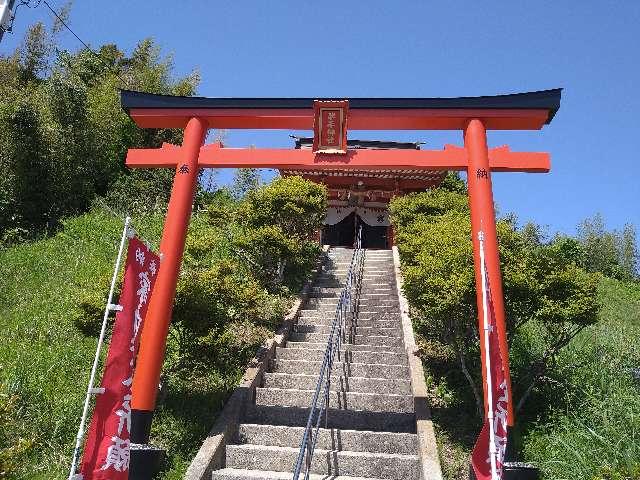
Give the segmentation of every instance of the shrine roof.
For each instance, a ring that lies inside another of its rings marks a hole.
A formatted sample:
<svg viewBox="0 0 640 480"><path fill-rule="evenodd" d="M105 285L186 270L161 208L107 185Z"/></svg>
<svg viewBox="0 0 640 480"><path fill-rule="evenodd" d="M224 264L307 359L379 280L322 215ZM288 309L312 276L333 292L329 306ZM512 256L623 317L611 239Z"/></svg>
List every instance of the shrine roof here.
<svg viewBox="0 0 640 480"><path fill-rule="evenodd" d="M455 129L462 128L464 120L475 116L486 119L488 129L540 129L542 125L550 123L560 106L561 88L531 92L489 96L438 98L349 98L350 129ZM142 127L154 128L163 127L184 127L189 117L202 116L208 119L210 128L267 128L312 129L312 112L314 100L331 100L327 98L254 98L188 97L153 94L121 90L121 107ZM406 113L399 116L387 110ZM427 113L429 118L421 117L422 113Z"/></svg>
<svg viewBox="0 0 640 480"><path fill-rule="evenodd" d="M371 169L281 169L280 173L285 176L298 175L315 180L320 178L330 186L343 186L355 180L363 180L369 183L373 182L374 186L392 185L388 180L399 181L411 181L411 189L433 187L440 183L447 172L441 171L418 169ZM348 139L347 144L348 150L361 149L386 150L419 150L421 142L405 142L370 140ZM295 141L295 149L312 149L313 138L292 136Z"/></svg>

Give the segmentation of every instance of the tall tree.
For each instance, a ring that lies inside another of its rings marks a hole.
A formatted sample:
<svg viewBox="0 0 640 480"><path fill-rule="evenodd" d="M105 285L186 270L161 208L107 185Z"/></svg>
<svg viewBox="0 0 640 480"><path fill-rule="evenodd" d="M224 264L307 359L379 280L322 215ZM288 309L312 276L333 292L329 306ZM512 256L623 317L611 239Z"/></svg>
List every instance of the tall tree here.
<svg viewBox="0 0 640 480"><path fill-rule="evenodd" d="M57 50L54 45L58 24L48 32L42 23L30 28L21 46L10 56L0 56L0 94L3 100L0 110L0 244L54 230L62 217L86 211L97 197L103 197L110 206L121 211L148 210L165 206L170 189L171 171L128 171L124 166L124 157L129 146L157 147L166 141L175 143L181 141L181 131L167 130L144 130L137 128L122 110L119 103L119 88L125 88L154 93L185 95L193 95L200 79L197 71L183 78L174 79L172 56L163 57L158 46L150 39L141 41L129 57L114 45L103 45L95 52L84 48L76 52Z"/></svg>
<svg viewBox="0 0 640 480"><path fill-rule="evenodd" d="M627 274L629 278L638 278L638 260L639 256L636 238L636 231L634 225L626 223L620 236L620 261L623 271Z"/></svg>
<svg viewBox="0 0 640 480"><path fill-rule="evenodd" d="M583 265L588 271L597 272L621 280L629 280L637 278L638 254L635 229L633 225L627 223L621 232L615 230L607 231L603 217L600 213L584 220L578 227L578 238L583 250Z"/></svg>
<svg viewBox="0 0 640 480"><path fill-rule="evenodd" d="M233 181L232 183L231 190L234 196L239 199L244 197L249 193L257 189L262 183L259 170L253 168L239 168L234 171Z"/></svg>

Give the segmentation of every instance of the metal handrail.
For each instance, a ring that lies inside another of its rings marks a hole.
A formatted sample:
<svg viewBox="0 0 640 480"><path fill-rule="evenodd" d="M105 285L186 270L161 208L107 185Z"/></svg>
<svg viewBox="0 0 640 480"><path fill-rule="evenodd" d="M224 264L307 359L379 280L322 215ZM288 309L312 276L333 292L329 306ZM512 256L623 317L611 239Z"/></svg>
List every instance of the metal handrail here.
<svg viewBox="0 0 640 480"><path fill-rule="evenodd" d="M348 270L345 285L341 292L332 324L317 382L312 399L310 411L294 469L293 479L298 480L304 464L304 480L308 480L310 473L312 460L323 415L326 429L328 423L328 415L330 395L331 376L334 359L337 353L339 361L341 356L340 350L344 339L345 323L349 316L352 321L356 316L358 305L362 274L364 266L364 251L361 247L362 227L359 227L350 264Z"/></svg>

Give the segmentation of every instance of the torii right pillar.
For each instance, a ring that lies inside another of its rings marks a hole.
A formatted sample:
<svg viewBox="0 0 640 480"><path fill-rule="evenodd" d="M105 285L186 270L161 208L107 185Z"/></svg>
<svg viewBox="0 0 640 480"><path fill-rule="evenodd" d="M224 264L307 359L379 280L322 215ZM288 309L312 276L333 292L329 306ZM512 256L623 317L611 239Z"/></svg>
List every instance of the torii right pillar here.
<svg viewBox="0 0 640 480"><path fill-rule="evenodd" d="M491 299L494 306L498 336L505 375L507 379L508 407L508 417L507 422L510 427L514 426L514 421L509 358L501 273L492 187L486 132L486 128L480 119L471 119L467 124L464 131L464 144L468 158L467 176L469 201L471 216L471 232L473 241L476 293L479 323L480 347L483 366L482 370L485 405L485 417L488 411L486 370L484 366L485 354L485 334L482 317L483 303L479 232L484 232L485 261L491 289Z"/></svg>

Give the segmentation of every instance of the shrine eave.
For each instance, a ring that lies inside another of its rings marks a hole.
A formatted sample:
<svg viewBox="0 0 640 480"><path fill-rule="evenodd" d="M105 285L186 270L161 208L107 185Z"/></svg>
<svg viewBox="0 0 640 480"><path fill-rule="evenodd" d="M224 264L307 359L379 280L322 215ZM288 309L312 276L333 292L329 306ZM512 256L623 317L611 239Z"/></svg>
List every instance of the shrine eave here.
<svg viewBox="0 0 640 480"><path fill-rule="evenodd" d="M438 186L446 176L446 171L432 171L416 169L382 169L348 170L339 169L335 170L291 169L279 169L281 176L299 176L326 185L329 190L357 190L362 189L388 191L420 191Z"/></svg>
<svg viewBox="0 0 640 480"><path fill-rule="evenodd" d="M349 98L348 130L449 130L462 129L470 118L481 118L488 129L503 130L537 130L550 123L559 108L562 88L532 92L490 96L445 98ZM209 128L311 130L313 126L313 100L330 100L325 98L216 98L161 95L121 90L121 106L139 126L145 128L184 128L189 118L196 116L207 120Z"/></svg>

